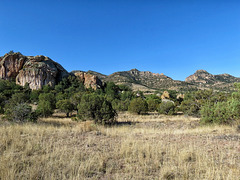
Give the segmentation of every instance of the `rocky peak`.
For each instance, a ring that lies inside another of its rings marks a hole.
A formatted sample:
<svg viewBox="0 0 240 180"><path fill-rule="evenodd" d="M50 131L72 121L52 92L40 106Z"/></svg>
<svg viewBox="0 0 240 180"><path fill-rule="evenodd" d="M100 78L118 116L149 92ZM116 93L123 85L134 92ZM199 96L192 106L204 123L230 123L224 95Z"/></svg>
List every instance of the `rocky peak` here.
<svg viewBox="0 0 240 180"><path fill-rule="evenodd" d="M4 79L9 80L15 79L18 74L18 72L22 69L23 65L26 61L26 57L22 55L19 53L15 53L13 54L5 54L2 58L1 56L0 67L0 79Z"/></svg>
<svg viewBox="0 0 240 180"><path fill-rule="evenodd" d="M209 73L205 70L198 70L192 75L191 75L184 80L189 83L195 82L196 83L201 83L205 84L208 83L212 83L214 80L214 75L213 75Z"/></svg>
<svg viewBox="0 0 240 180"><path fill-rule="evenodd" d="M52 60L48 57L44 56L23 56L22 54L18 53L10 53L12 54L7 54L2 57L0 63L0 78L10 80L10 79L15 80L16 80L16 83L23 86L27 83L28 83L30 88L33 89L41 89L44 85L48 85L53 86L59 81L63 78L68 76L69 74L61 65Z"/></svg>
<svg viewBox="0 0 240 180"><path fill-rule="evenodd" d="M194 73L198 74L202 73L209 74L206 70L204 70L200 69L202 70L198 70Z"/></svg>
<svg viewBox="0 0 240 180"><path fill-rule="evenodd" d="M133 75L138 75L140 71L139 70L135 68L136 69L132 69L128 72Z"/></svg>
<svg viewBox="0 0 240 180"><path fill-rule="evenodd" d="M187 77L185 81L191 83L198 83L207 84L216 85L229 83L240 82L240 78L238 78L226 73L224 74L217 75L213 75L204 70L197 70L194 74L188 77Z"/></svg>

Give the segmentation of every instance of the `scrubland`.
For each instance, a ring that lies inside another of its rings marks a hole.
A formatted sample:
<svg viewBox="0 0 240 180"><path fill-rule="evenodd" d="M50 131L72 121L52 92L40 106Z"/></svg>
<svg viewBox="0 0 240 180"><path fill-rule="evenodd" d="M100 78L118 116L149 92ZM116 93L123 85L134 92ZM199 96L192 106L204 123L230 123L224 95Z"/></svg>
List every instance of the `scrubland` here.
<svg viewBox="0 0 240 180"><path fill-rule="evenodd" d="M90 121L82 122L75 122L59 113L50 118L40 119L38 123L29 123L19 124L0 121L0 180L27 179L145 179L215 179L232 180L239 179L240 175L240 134L235 126L200 126L199 119L186 116L167 116L155 114L145 115L133 115L126 113L120 113L118 116L118 124L112 127L106 127L94 124Z"/></svg>

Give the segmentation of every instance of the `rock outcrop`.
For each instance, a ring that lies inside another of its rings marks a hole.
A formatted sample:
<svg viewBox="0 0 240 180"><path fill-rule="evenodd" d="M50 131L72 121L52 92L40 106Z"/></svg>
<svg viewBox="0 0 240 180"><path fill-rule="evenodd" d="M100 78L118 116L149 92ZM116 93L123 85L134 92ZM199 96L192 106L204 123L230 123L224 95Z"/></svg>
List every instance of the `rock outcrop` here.
<svg viewBox="0 0 240 180"><path fill-rule="evenodd" d="M200 83L204 84L209 83L213 83L215 79L214 77L215 76L209 73L205 70L198 70L192 75L191 75L184 80L189 83L195 82L193 83Z"/></svg>
<svg viewBox="0 0 240 180"><path fill-rule="evenodd" d="M170 99L170 96L168 91L164 91L162 95L161 96L162 101L164 99Z"/></svg>
<svg viewBox="0 0 240 180"><path fill-rule="evenodd" d="M15 53L11 55L7 54L0 59L0 79L4 79L9 80L15 79L19 72L23 67L23 65L26 61L27 58L19 53Z"/></svg>
<svg viewBox="0 0 240 180"><path fill-rule="evenodd" d="M235 77L228 74L213 75L204 70L198 70L192 75L191 75L185 79L186 82L191 83L196 83L207 84L216 85L229 83L240 82L240 78Z"/></svg>
<svg viewBox="0 0 240 180"><path fill-rule="evenodd" d="M34 90L41 89L44 85L48 85L53 86L59 81L63 78L69 76L69 73L59 64L52 60L48 57L44 56L24 56L19 53L16 53L12 54L7 54L2 57L0 61L0 78L2 79L13 80L15 79L17 84L24 86L27 82L28 83L30 88Z"/></svg>
<svg viewBox="0 0 240 180"><path fill-rule="evenodd" d="M102 81L95 75L81 71L73 71L72 73L82 82L83 82L85 87L87 88L91 88L90 87L96 90L97 89L102 87Z"/></svg>

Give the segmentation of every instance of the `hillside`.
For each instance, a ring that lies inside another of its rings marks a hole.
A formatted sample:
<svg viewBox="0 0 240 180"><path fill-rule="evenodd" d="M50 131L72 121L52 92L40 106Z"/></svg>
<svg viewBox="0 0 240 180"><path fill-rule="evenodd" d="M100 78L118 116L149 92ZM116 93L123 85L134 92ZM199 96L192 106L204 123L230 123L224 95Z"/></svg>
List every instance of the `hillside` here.
<svg viewBox="0 0 240 180"><path fill-rule="evenodd" d="M233 87L233 84L236 82L240 82L240 78L235 77L229 74L223 74L215 75L211 74L205 70L198 70L192 75L188 76L185 80L185 82L194 84L196 86L200 88L203 87L207 88L220 89L227 89Z"/></svg>
<svg viewBox="0 0 240 180"><path fill-rule="evenodd" d="M117 84L125 84L131 86L133 89L138 90L146 90L151 91L159 89L183 90L186 90L190 88L195 88L195 87L189 83L182 81L174 80L171 78L167 76L162 73L161 74L157 73L153 73L149 71L140 71L137 69L132 69L128 71L124 71L116 72L108 76L103 76L105 75L100 74L99 78L103 81L107 82L110 81L114 82ZM87 71L93 74L98 76L99 73L91 71Z"/></svg>
<svg viewBox="0 0 240 180"><path fill-rule="evenodd" d="M135 90L150 91L154 91L160 89L164 89L179 90L184 91L192 89L209 89L222 90L227 91L232 89L235 82L240 82L240 78L238 78L228 74L223 74L215 75L211 74L205 70L197 70L194 74L189 76L183 81L175 80L167 76L162 73L161 74L157 73L153 73L149 71L140 71L137 69L132 69L128 71L122 71L113 73L108 76L97 72L92 71L88 71L88 73L98 76L101 80L106 82L111 81L117 84L125 84L131 87Z"/></svg>

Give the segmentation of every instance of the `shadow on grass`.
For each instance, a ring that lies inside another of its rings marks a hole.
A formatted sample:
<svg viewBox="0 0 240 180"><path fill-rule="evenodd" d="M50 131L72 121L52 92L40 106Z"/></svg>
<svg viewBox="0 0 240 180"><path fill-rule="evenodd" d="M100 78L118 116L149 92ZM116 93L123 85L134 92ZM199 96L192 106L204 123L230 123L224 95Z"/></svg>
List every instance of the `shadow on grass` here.
<svg viewBox="0 0 240 180"><path fill-rule="evenodd" d="M127 122L123 121L125 122L117 122L113 125L118 126L128 126L135 125L139 123L138 121L133 122L131 121L125 121Z"/></svg>

